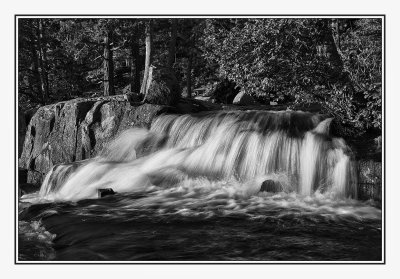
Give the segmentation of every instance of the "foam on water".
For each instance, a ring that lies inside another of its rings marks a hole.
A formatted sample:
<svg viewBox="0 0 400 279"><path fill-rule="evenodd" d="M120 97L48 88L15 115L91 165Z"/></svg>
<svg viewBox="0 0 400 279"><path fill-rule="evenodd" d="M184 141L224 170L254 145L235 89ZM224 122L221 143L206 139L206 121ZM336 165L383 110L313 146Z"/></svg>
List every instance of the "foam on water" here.
<svg viewBox="0 0 400 279"><path fill-rule="evenodd" d="M52 242L56 235L46 231L40 221L30 221L32 222L20 221L18 223L18 245L26 253L18 253L19 260L32 260L30 259L50 260L55 257L55 253L52 247Z"/></svg>
<svg viewBox="0 0 400 279"><path fill-rule="evenodd" d="M302 219L306 216L319 216L327 220L336 220L342 218L353 220L381 220L381 210L373 206L373 202L363 202L352 199L339 199L334 195L322 194L318 192L311 196L306 196L292 192L282 192L276 193L260 192L260 182L266 179L279 179L279 175L270 175L245 182L231 181L211 181L205 178L187 179L182 181L175 186L167 189L163 187L154 187L138 199L132 200L129 195L123 196L118 200L119 206L115 210L120 211L121 207L129 219L129 211L157 209L160 216L166 213L187 216L201 216L208 218L215 216L241 215L246 218L280 218L286 215L300 214Z"/></svg>
<svg viewBox="0 0 400 279"><path fill-rule="evenodd" d="M136 191L131 191L106 198L103 202L84 203L72 208L73 214L80 216L95 216L99 214L104 218L128 221L138 220L138 212L143 212L143 217L156 216L160 218L173 218L192 217L196 219L207 219L215 217L224 217L234 216L247 219L268 220L288 217L297 220L303 220L309 218L316 218L320 221L327 222L333 221L338 222L345 221L351 223L365 221L377 221L376 225L380 227L381 211L372 201L362 201L346 198L339 198L334 194L316 192L312 195L307 196L296 192L284 191L275 193L267 192L260 192L260 186L263 180L279 180L284 189L290 188L289 182L283 174L273 174L254 178L245 182L234 180L211 180L203 177L191 178L186 177L179 173L174 173L173 178L181 176L181 179L171 182L170 177L172 173L165 171L163 179L159 176L158 186L154 186L149 182L148 186ZM56 205L40 213L37 218L61 214Z"/></svg>

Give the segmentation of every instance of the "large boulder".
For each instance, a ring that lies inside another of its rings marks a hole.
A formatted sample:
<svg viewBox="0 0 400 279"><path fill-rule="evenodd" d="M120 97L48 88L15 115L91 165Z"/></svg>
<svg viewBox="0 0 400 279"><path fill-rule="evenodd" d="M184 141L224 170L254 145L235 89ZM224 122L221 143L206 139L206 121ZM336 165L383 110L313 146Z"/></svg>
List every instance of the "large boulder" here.
<svg viewBox="0 0 400 279"><path fill-rule="evenodd" d="M256 105L258 104L254 98L243 90L236 95L233 101L233 104L238 105L247 106Z"/></svg>
<svg viewBox="0 0 400 279"><path fill-rule="evenodd" d="M270 192L275 193L283 191L283 187L282 186L279 182L272 180L266 180L264 181L263 181L260 188L260 192Z"/></svg>
<svg viewBox="0 0 400 279"><path fill-rule="evenodd" d="M236 85L235 83L225 79L226 80L219 81L210 91L210 93L206 94L216 101L216 102L226 104L232 104L233 101L235 97L239 92L240 90Z"/></svg>
<svg viewBox="0 0 400 279"><path fill-rule="evenodd" d="M89 158L96 156L108 142L123 131L131 127L149 127L153 118L167 109L163 106L146 104L139 106L133 106L127 101L122 101L111 97L99 99L76 99L41 107L32 118L28 126L21 156L19 160L19 167L28 171L26 183L41 183L45 174L56 164L72 162Z"/></svg>
<svg viewBox="0 0 400 279"><path fill-rule="evenodd" d="M159 67L151 66L149 76L147 83L146 89L146 93L144 99L146 103L154 104L171 106L175 106L178 102L181 96L181 92L178 80L174 74L171 69Z"/></svg>

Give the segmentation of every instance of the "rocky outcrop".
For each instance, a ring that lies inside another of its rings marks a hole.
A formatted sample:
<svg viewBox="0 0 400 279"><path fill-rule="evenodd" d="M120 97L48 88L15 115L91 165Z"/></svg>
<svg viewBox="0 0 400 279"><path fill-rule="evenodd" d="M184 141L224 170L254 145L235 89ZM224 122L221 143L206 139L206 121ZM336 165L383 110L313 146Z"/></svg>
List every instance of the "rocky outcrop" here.
<svg viewBox="0 0 400 279"><path fill-rule="evenodd" d="M89 158L96 156L106 143L125 130L131 127L149 127L153 118L167 109L163 106L146 104L139 106L133 106L127 101L122 101L111 97L98 99L77 99L41 107L32 118L28 126L21 156L19 160L19 167L28 170L27 183L40 183L47 172L56 164L72 162Z"/></svg>
<svg viewBox="0 0 400 279"><path fill-rule="evenodd" d="M22 152L23 147L27 128L28 125L30 120L36 112L38 108L33 108L25 110L20 107L18 107L18 157L20 157Z"/></svg>
<svg viewBox="0 0 400 279"><path fill-rule="evenodd" d="M54 165L71 163L96 156L108 142L130 127L149 127L154 117L168 110L166 106L146 104L138 106L133 105L129 102L111 97L96 99L77 99L46 106L39 108L31 119L27 128L23 127L27 119L25 114L18 113L18 120L21 138L26 129L26 134L19 162L19 182L28 185L41 183L45 175ZM382 196L382 163L370 159L357 159L358 163L358 198L364 200L368 199L381 200ZM194 100L183 99L174 109L169 108L169 111L176 113L189 113L210 110L218 110L222 109L220 105ZM261 188L261 191L274 192L282 190L272 181L266 181Z"/></svg>
<svg viewBox="0 0 400 279"><path fill-rule="evenodd" d="M233 101L233 104L238 105L249 106L253 105L257 105L258 104L253 97L249 94L242 90L236 95Z"/></svg>
<svg viewBox="0 0 400 279"><path fill-rule="evenodd" d="M178 102L181 96L181 92L178 80L174 74L171 70L167 68L163 68L152 66L150 69L149 77L146 88L146 93L144 99L145 103L157 104L162 105L175 106Z"/></svg>

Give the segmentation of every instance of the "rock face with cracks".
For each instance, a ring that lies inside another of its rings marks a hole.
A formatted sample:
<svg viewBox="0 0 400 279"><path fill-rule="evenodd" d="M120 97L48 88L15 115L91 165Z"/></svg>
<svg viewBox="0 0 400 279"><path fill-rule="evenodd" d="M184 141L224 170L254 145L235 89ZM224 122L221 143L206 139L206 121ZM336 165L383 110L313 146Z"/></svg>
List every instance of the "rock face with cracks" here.
<svg viewBox="0 0 400 279"><path fill-rule="evenodd" d="M41 107L32 118L28 126L19 163L20 168L27 170L27 182L35 184L41 183L45 175L55 164L68 163L93 157L97 155L108 142L130 127L145 127L149 129L152 119L156 116L166 111L165 106L146 104L139 106L133 106L127 101L118 100L111 97L106 97L99 99L76 99Z"/></svg>

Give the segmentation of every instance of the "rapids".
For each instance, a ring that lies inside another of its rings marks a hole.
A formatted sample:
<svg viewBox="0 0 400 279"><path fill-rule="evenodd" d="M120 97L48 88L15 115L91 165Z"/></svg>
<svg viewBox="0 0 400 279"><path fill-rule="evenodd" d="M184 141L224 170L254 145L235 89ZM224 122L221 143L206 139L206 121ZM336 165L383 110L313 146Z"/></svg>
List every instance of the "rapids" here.
<svg viewBox="0 0 400 279"><path fill-rule="evenodd" d="M257 180L252 189L241 189L250 195L258 192L263 181L269 179L280 185L284 192L294 192L307 196L319 192L340 197L356 197L356 178L350 150L342 139L329 137L329 127L331 119L325 119L321 116L303 112L230 111L201 115L163 115L153 121L150 131L143 129L133 129L126 131L112 142L98 157L85 161L67 165L55 166L47 175L40 191L39 197L48 200L69 200L74 201L87 198L97 198L97 189L110 188L119 193L138 191L151 187L170 187L191 179L204 178L213 181L234 180L244 184L249 181Z"/></svg>
<svg viewBox="0 0 400 279"><path fill-rule="evenodd" d="M304 112L225 111L188 115L162 115L154 119L150 129L138 128L127 130L112 141L97 157L78 162L54 166L47 175L39 192L23 196L21 200L19 241L21 260L265 260L381 260L381 210L371 201L363 202L357 200L355 168L351 150L342 139L330 136L331 118ZM265 180L280 186L275 192L260 191ZM112 188L117 194L98 199L98 189ZM37 241L37 248L30 244Z"/></svg>

